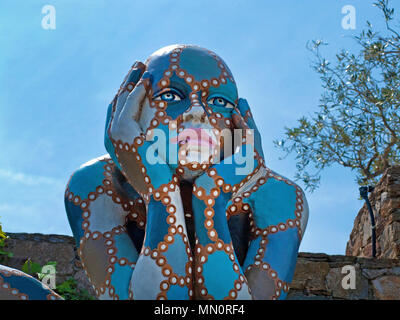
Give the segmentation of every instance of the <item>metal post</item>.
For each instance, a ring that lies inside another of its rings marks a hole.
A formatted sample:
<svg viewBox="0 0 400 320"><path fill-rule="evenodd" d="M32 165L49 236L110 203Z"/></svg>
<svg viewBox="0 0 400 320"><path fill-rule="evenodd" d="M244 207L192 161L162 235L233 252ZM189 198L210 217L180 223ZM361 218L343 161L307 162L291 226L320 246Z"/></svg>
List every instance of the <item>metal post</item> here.
<svg viewBox="0 0 400 320"><path fill-rule="evenodd" d="M361 197L365 200L370 216L371 221L372 237L371 236L372 242L372 256L375 257L376 255L376 241L375 224L375 220L372 208L368 197L368 193L373 191L374 190L374 186L364 186L359 188L360 194Z"/></svg>

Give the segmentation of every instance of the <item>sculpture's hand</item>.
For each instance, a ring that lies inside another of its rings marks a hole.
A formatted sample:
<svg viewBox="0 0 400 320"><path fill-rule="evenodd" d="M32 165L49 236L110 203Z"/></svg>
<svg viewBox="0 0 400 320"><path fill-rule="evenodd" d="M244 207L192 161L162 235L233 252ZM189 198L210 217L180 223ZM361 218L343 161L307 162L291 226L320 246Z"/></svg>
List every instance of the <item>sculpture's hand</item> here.
<svg viewBox="0 0 400 320"><path fill-rule="evenodd" d="M160 190L152 193L147 208L147 219L144 243L134 270L131 281L131 290L133 293L133 299L176 299L178 300L189 299L193 296L192 285L192 262L193 260L186 228L183 208L179 185L174 176L173 179Z"/></svg>
<svg viewBox="0 0 400 320"><path fill-rule="evenodd" d="M150 108L151 90L149 83L150 79L148 73L144 71L146 67L138 61L133 67L122 86L114 101L106 127L106 145L107 149L129 182L134 188L143 198L146 202L150 202L150 195L170 182L173 178L173 174L162 155L158 155L158 163L149 163L148 153L152 152L153 143L150 138L152 131L148 122L139 122L140 114L144 108Z"/></svg>
<svg viewBox="0 0 400 320"><path fill-rule="evenodd" d="M232 195L232 186L228 183L235 179L223 180L220 175L225 171L223 165L219 164L211 168L204 174L196 179L193 188L192 204L194 216L196 237L195 262L195 286L197 298L210 299L208 298L221 299L251 299L247 281L235 253L228 225L226 214L226 210Z"/></svg>
<svg viewBox="0 0 400 320"><path fill-rule="evenodd" d="M281 299L285 298L294 273L297 257L298 248L307 222L308 210L306 199L302 190L292 182L268 169L264 164L261 143L261 137L258 131L248 105L244 99L240 99L238 108L248 128L253 129L255 156L261 164L259 168L251 177L233 196L228 206L227 212L231 214L238 212L249 212L252 239L243 266L254 299Z"/></svg>
<svg viewBox="0 0 400 320"><path fill-rule="evenodd" d="M154 154L153 145L151 138L153 126L149 129L150 123L143 121L139 122L141 111L146 108L151 108L151 91L149 75L144 70L145 66L138 62L131 71L116 98L110 119L107 133L112 146L110 154L115 156L122 171L128 181L146 202L146 210L147 214L144 243L131 278L130 290L134 299L188 299L191 294L191 286L192 282L190 268L192 258L185 224L183 208L178 179L173 173L163 157L159 154L156 163L151 163L148 158L149 153Z"/></svg>
<svg viewBox="0 0 400 320"><path fill-rule="evenodd" d="M105 147L112 159L119 169L121 168L115 153L115 147L111 141L110 132L112 120L114 120L117 110L117 106L119 105L119 109L124 105L128 96L137 84L146 68L144 64L138 61L136 61L132 66L130 70L124 79L117 93L112 101L109 105L107 111L104 140Z"/></svg>
<svg viewBox="0 0 400 320"><path fill-rule="evenodd" d="M196 238L195 271L196 294L199 298L230 299L251 299L248 284L243 271L239 263L234 250L227 220L228 209L239 211L239 207L230 206L234 198L233 196L246 181L247 175L259 170L260 165L253 151L252 142L252 135L247 135L247 142L243 144L240 151L248 152L247 156L248 162L244 167L238 164L238 157L234 154L220 163L214 165L194 181L192 202L195 224ZM236 109L233 119L244 127L247 128L243 118Z"/></svg>
<svg viewBox="0 0 400 320"><path fill-rule="evenodd" d="M210 293L209 286L213 293L217 291L217 286L226 292L231 285L234 275L231 270L234 266L239 277L245 275L245 280L250 288L252 299L269 299L284 298L288 290L288 284L292 279L302 232L304 232L308 211L304 195L300 188L288 180L274 173L265 167L260 135L256 127L246 100L239 98L238 111L233 117L236 127L247 131L245 143L242 147L240 152L251 153L253 149L245 147L254 146L254 154L248 158L252 169L245 177L237 174L238 165L235 160L235 155L221 163L215 165L195 181L195 186L193 200L196 224L196 233L199 240L196 256L201 253L195 261L203 269L207 268L208 258L204 264L201 260L202 255L207 256L207 246L214 248L220 242L225 249L231 241L226 217L239 214L249 214L251 230L251 239L244 264L237 270L237 259L226 250L221 250L218 263L213 265L215 274L195 274L205 283L205 287ZM231 276L228 281L221 282L219 278L215 277L216 269ZM208 285L215 283L215 289Z"/></svg>

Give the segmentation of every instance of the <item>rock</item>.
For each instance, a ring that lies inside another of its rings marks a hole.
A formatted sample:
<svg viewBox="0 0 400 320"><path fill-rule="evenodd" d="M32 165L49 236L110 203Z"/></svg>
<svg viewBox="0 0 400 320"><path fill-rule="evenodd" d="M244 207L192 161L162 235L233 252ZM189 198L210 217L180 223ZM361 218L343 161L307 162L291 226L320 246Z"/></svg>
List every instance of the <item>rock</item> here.
<svg viewBox="0 0 400 320"><path fill-rule="evenodd" d="M328 261L329 257L327 254L323 253L312 253L300 252L298 255L299 258L303 258L307 259L311 261Z"/></svg>
<svg viewBox="0 0 400 320"><path fill-rule="evenodd" d="M400 258L400 247L398 242L400 239L400 165L389 167L381 178L379 182L375 187L374 192L370 194L369 198L373 209L376 222L377 258L385 258L396 259ZM371 224L369 213L365 203L355 219L353 229L346 247L346 255L353 256L371 257L372 253Z"/></svg>
<svg viewBox="0 0 400 320"><path fill-rule="evenodd" d="M391 275L400 276L400 267L393 267L395 268L387 269L364 269L362 272L363 274L366 278L371 280L384 275Z"/></svg>
<svg viewBox="0 0 400 320"><path fill-rule="evenodd" d="M85 272L83 271L85 270L78 270L73 276L73 277L77 282L77 287L80 291L81 290L83 289L88 291L90 295L95 296L96 296L93 286L91 285Z"/></svg>
<svg viewBox="0 0 400 320"><path fill-rule="evenodd" d="M286 299L287 300L332 300L332 298L331 296L319 295L312 295L314 294L308 295L300 291L298 291L292 290L294 291L290 291Z"/></svg>
<svg viewBox="0 0 400 320"><path fill-rule="evenodd" d="M23 264L29 259L41 265L43 265L50 261L56 261L57 263L56 269L57 283L59 283L66 279L64 277L73 273L73 263L75 259L74 244L70 237L65 236L53 235L46 236L39 234L20 234L6 233L9 237L6 243L5 251L13 252L13 257L9 259L7 265L10 265L18 269L22 269Z"/></svg>
<svg viewBox="0 0 400 320"><path fill-rule="evenodd" d="M396 259L392 259L366 258L358 257L356 261L359 265L360 264L362 269L379 269L396 267L396 266L400 265L400 260Z"/></svg>
<svg viewBox="0 0 400 320"><path fill-rule="evenodd" d="M380 299L384 296L373 289L372 280L380 278L384 276L393 276L396 283L400 278L400 259L386 259L368 258L334 255L330 256L323 254L303 253L299 253L295 273L287 299L292 300L315 300L346 299ZM342 274L342 268L349 265L354 266L355 276L355 289L344 289L342 285L343 278L349 274L347 270ZM386 283L384 287L388 286Z"/></svg>
<svg viewBox="0 0 400 320"><path fill-rule="evenodd" d="M341 267L345 265L352 265L356 263L357 259L356 257L348 256L334 255L330 255L328 259L330 268L334 268Z"/></svg>
<svg viewBox="0 0 400 320"><path fill-rule="evenodd" d="M325 278L329 271L329 264L326 262L310 261L303 258L299 258L296 265L295 274L292 282L290 288L301 290L306 290L311 293L316 292L322 293L327 292Z"/></svg>
<svg viewBox="0 0 400 320"><path fill-rule="evenodd" d="M326 277L327 289L328 287L331 295L334 299L340 298L341 299L368 299L368 282L362 275L361 270L358 266L354 266L355 274L355 288L345 289L342 284L343 280L349 273L348 271L342 273L343 268L334 268L330 270Z"/></svg>
<svg viewBox="0 0 400 320"><path fill-rule="evenodd" d="M400 276L388 275L387 276L383 276L376 279L372 281L373 290L375 295L377 299L386 300L400 300Z"/></svg>

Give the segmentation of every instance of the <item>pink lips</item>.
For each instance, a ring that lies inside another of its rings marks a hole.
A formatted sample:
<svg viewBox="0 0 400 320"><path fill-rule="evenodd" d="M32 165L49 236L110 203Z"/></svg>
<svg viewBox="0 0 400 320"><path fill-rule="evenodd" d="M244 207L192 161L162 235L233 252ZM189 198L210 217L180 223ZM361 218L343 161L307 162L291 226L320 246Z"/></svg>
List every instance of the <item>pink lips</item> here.
<svg viewBox="0 0 400 320"><path fill-rule="evenodd" d="M178 136L170 139L171 144L172 143L177 143L186 142L190 145L191 144L193 144L197 146L214 146L215 144L214 140L211 137L207 132L207 130L199 128L187 128L182 131Z"/></svg>

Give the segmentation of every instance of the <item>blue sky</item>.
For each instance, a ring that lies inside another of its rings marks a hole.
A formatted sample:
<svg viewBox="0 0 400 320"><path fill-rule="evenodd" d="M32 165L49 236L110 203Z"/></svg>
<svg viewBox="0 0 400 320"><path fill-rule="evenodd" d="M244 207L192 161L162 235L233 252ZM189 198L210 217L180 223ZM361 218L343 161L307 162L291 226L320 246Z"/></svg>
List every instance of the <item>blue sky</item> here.
<svg viewBox="0 0 400 320"><path fill-rule="evenodd" d="M2 0L0 4L0 192L0 219L6 231L71 234L63 203L64 188L71 174L84 162L104 154L103 135L106 109L125 75L135 60L142 60L158 48L175 43L196 44L215 51L226 61L235 76L240 95L248 100L261 133L268 167L291 179L296 171L293 156L280 161L282 153L274 147L272 141L283 137L284 126L295 126L297 118L316 112L322 88L319 78L310 67L312 56L306 48L307 40L322 39L330 43L325 52L328 59L341 48L356 49L351 36L358 34L367 19L382 27L380 12L367 0L326 1L322 0L247 1L243 0L195 1L180 0L118 1L85 0L76 1ZM339 167L333 167L323 173L321 187L312 194L307 194L310 210L309 224L300 251L343 254L356 215L362 204L358 197L358 188L350 171ZM341 7L352 4L356 9L357 30L343 30ZM53 5L56 10L56 30L44 30L41 26L43 5Z"/></svg>

